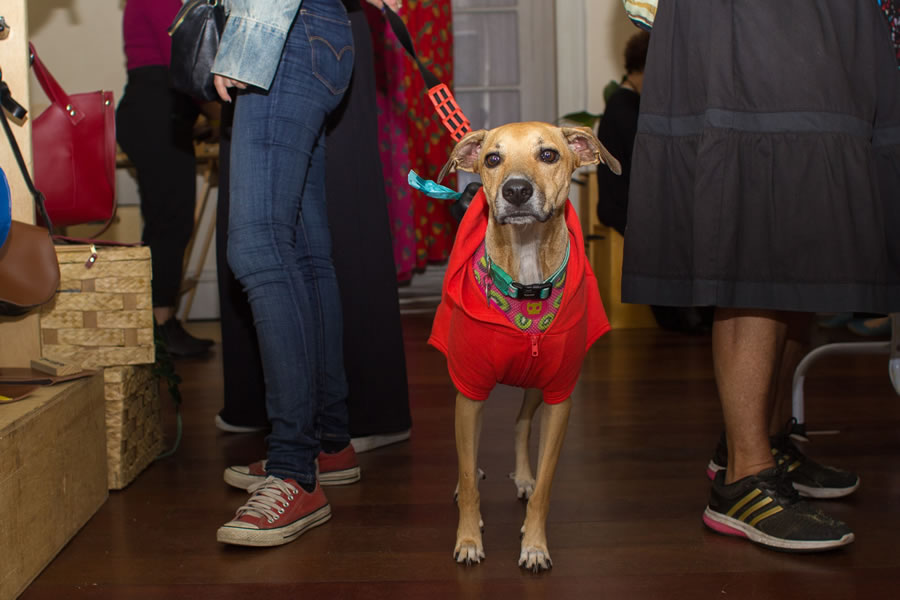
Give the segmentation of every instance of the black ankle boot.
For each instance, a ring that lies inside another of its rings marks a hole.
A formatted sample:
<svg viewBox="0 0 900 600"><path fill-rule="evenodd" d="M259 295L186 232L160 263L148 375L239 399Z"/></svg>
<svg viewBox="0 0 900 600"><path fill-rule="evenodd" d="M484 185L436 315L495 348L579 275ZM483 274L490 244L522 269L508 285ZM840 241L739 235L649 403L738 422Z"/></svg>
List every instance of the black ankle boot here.
<svg viewBox="0 0 900 600"><path fill-rule="evenodd" d="M158 326L160 337L165 344L166 350L174 357L193 357L200 356L207 353L210 347L214 342L211 340L195 338L186 331L179 320L173 317L163 324Z"/></svg>

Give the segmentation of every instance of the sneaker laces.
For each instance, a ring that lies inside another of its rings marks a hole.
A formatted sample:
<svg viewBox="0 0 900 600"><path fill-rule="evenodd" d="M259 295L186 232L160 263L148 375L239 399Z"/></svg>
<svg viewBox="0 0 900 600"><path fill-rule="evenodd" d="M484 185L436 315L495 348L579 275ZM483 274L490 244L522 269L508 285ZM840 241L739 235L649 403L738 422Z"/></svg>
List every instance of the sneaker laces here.
<svg viewBox="0 0 900 600"><path fill-rule="evenodd" d="M267 519L269 523L279 519L294 498L295 494L299 494L300 490L282 479L269 475L265 480L252 485L248 490L251 494L250 499L237 510L236 518L246 515L256 516Z"/></svg>
<svg viewBox="0 0 900 600"><path fill-rule="evenodd" d="M793 442L791 438L791 433L793 426L798 420L794 417L790 417L782 431L771 437L771 446L780 454L785 455L781 457L776 456L776 461L780 464L788 465L798 461L802 463L807 459L803 453Z"/></svg>
<svg viewBox="0 0 900 600"><path fill-rule="evenodd" d="M788 467L787 463L782 463L775 466L773 476L763 479L761 482L764 486L774 491L779 498L789 505L793 505L801 501L801 497L798 491L794 487L788 475Z"/></svg>

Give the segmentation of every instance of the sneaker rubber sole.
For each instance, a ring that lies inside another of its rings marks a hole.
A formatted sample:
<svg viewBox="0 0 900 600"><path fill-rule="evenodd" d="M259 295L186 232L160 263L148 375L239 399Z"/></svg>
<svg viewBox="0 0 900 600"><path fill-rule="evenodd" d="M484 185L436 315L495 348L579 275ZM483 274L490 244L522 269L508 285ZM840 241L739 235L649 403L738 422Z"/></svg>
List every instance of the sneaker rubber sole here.
<svg viewBox="0 0 900 600"><path fill-rule="evenodd" d="M387 434L376 434L352 438L351 442L357 454L370 451L379 448L389 445L402 442L410 439L411 434L411 430L407 429L399 432Z"/></svg>
<svg viewBox="0 0 900 600"><path fill-rule="evenodd" d="M259 547L268 547L286 544L296 539L305 532L326 522L331 518L331 504L327 504L304 517L284 526L270 529L258 529L227 524L217 530L216 538L218 542L235 545Z"/></svg>
<svg viewBox="0 0 900 600"><path fill-rule="evenodd" d="M338 471L322 472L318 472L318 480L321 486L336 486L353 484L361 480L361 468L358 466L352 468Z"/></svg>
<svg viewBox="0 0 900 600"><path fill-rule="evenodd" d="M234 425L222 419L220 415L217 414L213 422L218 430L228 433L253 433L265 431L269 428L266 426L248 426Z"/></svg>
<svg viewBox="0 0 900 600"><path fill-rule="evenodd" d="M848 545L854 541L854 533L848 533L838 539L832 540L801 541L778 538L768 535L744 522L713 510L707 507L703 515L704 524L717 533L730 536L743 537L753 542L772 549L789 552L817 552L829 550Z"/></svg>

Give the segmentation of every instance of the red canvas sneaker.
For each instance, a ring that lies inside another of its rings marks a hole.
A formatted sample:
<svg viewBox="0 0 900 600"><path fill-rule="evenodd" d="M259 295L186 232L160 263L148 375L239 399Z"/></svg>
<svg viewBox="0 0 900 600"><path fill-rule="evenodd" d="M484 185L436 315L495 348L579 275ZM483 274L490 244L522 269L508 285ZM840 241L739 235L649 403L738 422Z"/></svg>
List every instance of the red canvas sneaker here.
<svg viewBox="0 0 900 600"><path fill-rule="evenodd" d="M324 486L348 485L357 482L361 479L361 471L353 445L349 444L344 449L336 453L321 452L318 456L318 481Z"/></svg>
<svg viewBox="0 0 900 600"><path fill-rule="evenodd" d="M349 445L344 449L337 453L320 452L317 459L318 467L318 479L321 486L353 484L361 479L361 472L353 446ZM237 465L228 467L224 472L224 481L230 485L242 489L248 489L266 478L266 459L246 465Z"/></svg>
<svg viewBox="0 0 900 600"><path fill-rule="evenodd" d="M307 493L293 479L282 479L269 476L250 488L251 495L247 502L237 510L235 517L217 530L217 541L224 543L247 546L275 546L285 544L292 541L308 530L324 523L331 518L331 508L321 488L318 484L312 493Z"/></svg>

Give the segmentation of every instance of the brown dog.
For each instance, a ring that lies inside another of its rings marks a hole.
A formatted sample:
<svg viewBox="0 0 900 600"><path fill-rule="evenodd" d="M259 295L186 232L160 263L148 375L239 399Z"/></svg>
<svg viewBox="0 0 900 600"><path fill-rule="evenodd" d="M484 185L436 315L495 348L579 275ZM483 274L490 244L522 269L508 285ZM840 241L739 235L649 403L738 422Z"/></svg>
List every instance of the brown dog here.
<svg viewBox="0 0 900 600"><path fill-rule="evenodd" d="M476 196L459 228L430 342L447 355L449 369L457 389L455 429L459 468L458 495L459 521L454 556L458 562L479 563L484 556L476 465L483 401L496 381L527 388L516 425L514 478L518 497L528 500L519 561L521 567L536 571L551 568L545 530L552 481L564 437L571 404L569 397L588 345L608 329L595 280L584 255L582 235L568 197L570 178L577 167L602 162L619 175L622 168L588 128L555 126L533 121L468 133L456 146L440 177L458 168L481 175L484 196ZM532 473L528 449L532 418L543 400L544 406L536 480ZM494 360L500 349L515 357ZM513 304L523 308L512 317Z"/></svg>

